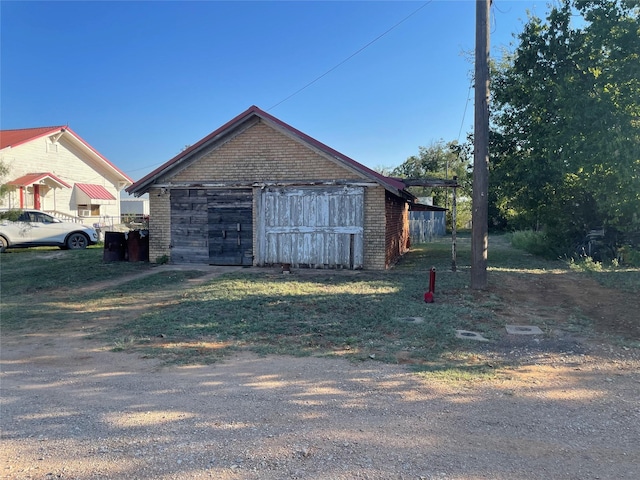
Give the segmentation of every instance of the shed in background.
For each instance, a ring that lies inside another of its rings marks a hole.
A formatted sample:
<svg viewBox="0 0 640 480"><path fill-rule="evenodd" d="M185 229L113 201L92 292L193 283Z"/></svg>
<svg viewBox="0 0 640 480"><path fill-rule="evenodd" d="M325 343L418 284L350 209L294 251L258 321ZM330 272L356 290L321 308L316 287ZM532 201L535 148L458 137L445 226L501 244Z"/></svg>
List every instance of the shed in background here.
<svg viewBox="0 0 640 480"><path fill-rule="evenodd" d="M431 242L435 238L446 236L446 208L437 206L420 203L415 203L410 206L409 217L409 228L411 243L418 244Z"/></svg>

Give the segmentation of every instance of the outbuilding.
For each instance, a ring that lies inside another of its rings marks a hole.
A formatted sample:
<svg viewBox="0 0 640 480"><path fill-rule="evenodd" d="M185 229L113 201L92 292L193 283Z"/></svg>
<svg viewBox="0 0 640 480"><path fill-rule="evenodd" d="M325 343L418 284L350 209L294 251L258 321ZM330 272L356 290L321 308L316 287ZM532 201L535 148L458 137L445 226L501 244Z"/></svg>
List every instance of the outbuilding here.
<svg viewBox="0 0 640 480"><path fill-rule="evenodd" d="M248 109L132 185L127 191L136 196L149 193L149 245L151 261L168 260L172 263L200 263L255 266L284 265L313 268L385 269L394 264L409 248L409 206L415 199L401 180L384 176L310 137L255 106Z"/></svg>

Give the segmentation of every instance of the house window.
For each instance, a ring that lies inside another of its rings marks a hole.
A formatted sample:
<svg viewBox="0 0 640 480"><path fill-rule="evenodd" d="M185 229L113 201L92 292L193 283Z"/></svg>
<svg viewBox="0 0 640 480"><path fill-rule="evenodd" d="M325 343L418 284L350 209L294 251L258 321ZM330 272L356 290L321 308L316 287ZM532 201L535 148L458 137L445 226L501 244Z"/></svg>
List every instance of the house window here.
<svg viewBox="0 0 640 480"><path fill-rule="evenodd" d="M91 216L91 211L89 207L89 205L83 204L78 204L77 207L78 216L81 217L87 217Z"/></svg>
<svg viewBox="0 0 640 480"><path fill-rule="evenodd" d="M100 205L90 204L77 204L78 217L96 217L100 216Z"/></svg>

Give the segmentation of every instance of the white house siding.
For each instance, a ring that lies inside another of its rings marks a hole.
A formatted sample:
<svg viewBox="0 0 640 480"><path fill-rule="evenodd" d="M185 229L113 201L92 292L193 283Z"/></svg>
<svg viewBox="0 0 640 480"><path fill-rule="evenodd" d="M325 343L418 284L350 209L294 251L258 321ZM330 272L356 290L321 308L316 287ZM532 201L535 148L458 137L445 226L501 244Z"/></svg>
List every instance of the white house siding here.
<svg viewBox="0 0 640 480"><path fill-rule="evenodd" d="M78 183L96 184L102 186L112 194L116 200L100 200L96 202L100 207L100 217L120 218L119 192L114 182L118 181L114 178L112 182L99 171L92 158L87 158L85 154L69 142L63 135L56 144L52 144L49 137L42 137L6 150L1 155L2 162L10 168L9 174L5 177L5 181L17 178L29 173L35 173L46 172L51 173L72 187L49 189L41 186L41 210L63 213L76 217L78 213L73 184ZM16 208L20 206L19 188L3 199L3 206ZM33 195L30 188L29 193L25 195L26 207L33 207ZM83 223L93 223L101 221L96 217L83 219Z"/></svg>
<svg viewBox="0 0 640 480"><path fill-rule="evenodd" d="M122 215L149 215L149 199L122 199L120 200L121 212Z"/></svg>

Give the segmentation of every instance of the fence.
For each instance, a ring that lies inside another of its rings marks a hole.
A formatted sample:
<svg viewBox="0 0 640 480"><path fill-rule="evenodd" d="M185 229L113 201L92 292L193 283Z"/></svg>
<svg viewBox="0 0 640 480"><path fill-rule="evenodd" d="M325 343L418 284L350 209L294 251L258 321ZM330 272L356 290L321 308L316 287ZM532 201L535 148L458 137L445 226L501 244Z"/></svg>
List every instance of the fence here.
<svg viewBox="0 0 640 480"><path fill-rule="evenodd" d="M411 244L430 243L436 237L446 236L445 211L411 211L409 214L409 224Z"/></svg>

